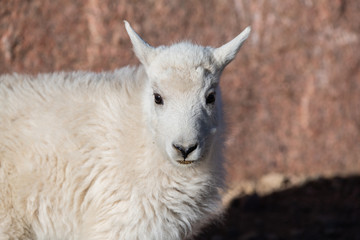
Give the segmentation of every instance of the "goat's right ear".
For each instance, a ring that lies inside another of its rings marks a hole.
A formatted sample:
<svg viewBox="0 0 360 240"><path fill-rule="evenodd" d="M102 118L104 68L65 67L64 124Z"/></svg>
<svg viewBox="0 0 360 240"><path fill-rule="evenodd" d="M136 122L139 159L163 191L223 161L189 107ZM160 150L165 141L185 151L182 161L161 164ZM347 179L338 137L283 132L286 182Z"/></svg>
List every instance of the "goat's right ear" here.
<svg viewBox="0 0 360 240"><path fill-rule="evenodd" d="M155 57L155 52L156 52L155 48L151 46L140 37L133 29L127 21L123 21L125 22L125 27L128 34L132 43L134 51L136 55L142 64L146 66L150 64L151 60Z"/></svg>

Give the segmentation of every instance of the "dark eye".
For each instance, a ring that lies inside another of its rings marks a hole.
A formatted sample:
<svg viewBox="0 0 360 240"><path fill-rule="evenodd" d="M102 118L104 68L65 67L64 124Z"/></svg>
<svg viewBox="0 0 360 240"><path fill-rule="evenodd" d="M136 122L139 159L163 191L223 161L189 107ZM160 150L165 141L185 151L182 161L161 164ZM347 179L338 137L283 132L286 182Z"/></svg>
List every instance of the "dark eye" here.
<svg viewBox="0 0 360 240"><path fill-rule="evenodd" d="M213 93L215 92L211 93L207 96L206 100L206 104L214 104L216 98L215 97L215 93Z"/></svg>
<svg viewBox="0 0 360 240"><path fill-rule="evenodd" d="M156 104L161 105L163 104L163 100L160 94L154 93L154 100Z"/></svg>

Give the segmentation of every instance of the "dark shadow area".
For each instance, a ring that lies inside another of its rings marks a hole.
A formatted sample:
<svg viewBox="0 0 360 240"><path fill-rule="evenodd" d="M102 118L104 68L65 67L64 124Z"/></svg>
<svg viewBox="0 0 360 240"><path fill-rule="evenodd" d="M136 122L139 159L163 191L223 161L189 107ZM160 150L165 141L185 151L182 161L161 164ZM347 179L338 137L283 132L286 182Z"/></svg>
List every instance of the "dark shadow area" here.
<svg viewBox="0 0 360 240"><path fill-rule="evenodd" d="M309 182L301 186L274 193L261 197L255 194L234 199L227 210L223 223L212 225L203 230L203 234L195 239L200 240L210 239L217 240L313 240L334 239L355 240L360 240L360 176L353 176L351 177L338 177L330 179L320 179Z"/></svg>

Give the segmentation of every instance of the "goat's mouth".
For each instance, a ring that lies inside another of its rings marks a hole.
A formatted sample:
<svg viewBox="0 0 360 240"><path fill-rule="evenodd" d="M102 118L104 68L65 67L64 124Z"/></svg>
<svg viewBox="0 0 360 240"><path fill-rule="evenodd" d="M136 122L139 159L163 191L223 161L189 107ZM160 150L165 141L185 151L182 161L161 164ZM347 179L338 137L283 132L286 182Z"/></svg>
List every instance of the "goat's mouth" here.
<svg viewBox="0 0 360 240"><path fill-rule="evenodd" d="M185 160L177 160L177 162L183 165L187 165L192 164L196 161L192 160L187 160L183 159Z"/></svg>

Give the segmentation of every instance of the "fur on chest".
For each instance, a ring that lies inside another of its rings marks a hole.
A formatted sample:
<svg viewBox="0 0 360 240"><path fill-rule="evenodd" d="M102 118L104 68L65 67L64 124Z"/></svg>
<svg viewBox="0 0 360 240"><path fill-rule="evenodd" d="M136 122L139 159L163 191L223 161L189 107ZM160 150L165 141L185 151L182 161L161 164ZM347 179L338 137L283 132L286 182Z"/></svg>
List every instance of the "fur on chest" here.
<svg viewBox="0 0 360 240"><path fill-rule="evenodd" d="M107 189L108 193L104 193L105 198L94 205L85 213L84 218L89 219L94 218L88 224L95 226L103 225L102 231L110 233L118 239L185 239L192 235L197 233L200 228L214 218L219 212L220 197L218 192L219 188L219 184L210 175L194 174L185 174L172 175L164 174L154 174L145 178L133 175L132 181L134 185L121 188L120 185L117 191L112 187ZM93 226L84 226L85 229ZM104 237L112 237L105 234Z"/></svg>

